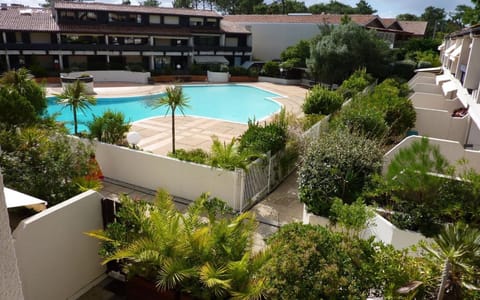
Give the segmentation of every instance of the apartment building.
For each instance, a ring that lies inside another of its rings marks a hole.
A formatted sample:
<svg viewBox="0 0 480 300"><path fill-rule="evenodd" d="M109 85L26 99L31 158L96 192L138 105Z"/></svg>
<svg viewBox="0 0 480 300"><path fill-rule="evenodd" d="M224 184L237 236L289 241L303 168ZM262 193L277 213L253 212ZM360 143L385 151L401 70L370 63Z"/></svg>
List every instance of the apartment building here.
<svg viewBox="0 0 480 300"><path fill-rule="evenodd" d="M16 68L23 65L38 66L53 70L98 69L131 67L154 71L169 69L181 70L193 63L223 63L233 65L238 65L251 58L251 34L244 27L222 20L222 16L213 11L94 3L78 2L55 2L52 8L37 8L15 7L2 5L0 11L0 68L7 69Z"/></svg>

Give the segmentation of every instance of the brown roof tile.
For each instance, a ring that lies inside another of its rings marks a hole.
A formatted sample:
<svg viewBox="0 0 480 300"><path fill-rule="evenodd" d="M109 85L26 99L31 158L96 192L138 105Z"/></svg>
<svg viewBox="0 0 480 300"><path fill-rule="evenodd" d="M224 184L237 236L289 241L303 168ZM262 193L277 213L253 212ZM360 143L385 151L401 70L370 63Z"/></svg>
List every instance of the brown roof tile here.
<svg viewBox="0 0 480 300"><path fill-rule="evenodd" d="M426 31L427 23L426 21L398 21L399 25L400 24L404 31L410 32L418 36L424 36Z"/></svg>
<svg viewBox="0 0 480 300"><path fill-rule="evenodd" d="M246 29L245 25L228 21L222 20L220 24L221 29L225 32L230 33L235 33L250 34L250 32Z"/></svg>
<svg viewBox="0 0 480 300"><path fill-rule="evenodd" d="M58 31L58 26L52 16L51 10L47 9L35 8L20 8L8 7L7 10L0 10L0 29L3 30L28 31L40 31L53 32ZM31 14L21 14L20 11L31 11Z"/></svg>
<svg viewBox="0 0 480 300"><path fill-rule="evenodd" d="M224 16L224 20L232 22L243 23L303 23L324 24L322 23L331 24L341 24L341 19L345 16L338 14L315 14L311 15L228 15ZM364 26L372 22L376 19L378 19L378 16L372 15L349 15L353 22L360 25Z"/></svg>
<svg viewBox="0 0 480 300"><path fill-rule="evenodd" d="M203 10L186 9L176 8L154 7L144 6L126 5L95 3L73 2L55 2L54 7L57 9L84 10L99 11L107 11L141 13L164 14L172 15L195 16L199 16L221 18L221 15L213 11Z"/></svg>

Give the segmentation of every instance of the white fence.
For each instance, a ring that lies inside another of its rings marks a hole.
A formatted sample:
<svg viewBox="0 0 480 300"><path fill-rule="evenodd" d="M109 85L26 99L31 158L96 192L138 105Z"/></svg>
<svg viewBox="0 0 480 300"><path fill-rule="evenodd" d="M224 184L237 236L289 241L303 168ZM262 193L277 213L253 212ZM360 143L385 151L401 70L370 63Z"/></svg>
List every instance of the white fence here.
<svg viewBox="0 0 480 300"><path fill-rule="evenodd" d="M101 260L98 254L99 242L83 233L103 228L101 204L101 195L93 191L88 191L56 205L22 221L13 232L14 242L22 284L25 299L45 300L60 299L74 299L81 295L103 278L105 270L101 265Z"/></svg>

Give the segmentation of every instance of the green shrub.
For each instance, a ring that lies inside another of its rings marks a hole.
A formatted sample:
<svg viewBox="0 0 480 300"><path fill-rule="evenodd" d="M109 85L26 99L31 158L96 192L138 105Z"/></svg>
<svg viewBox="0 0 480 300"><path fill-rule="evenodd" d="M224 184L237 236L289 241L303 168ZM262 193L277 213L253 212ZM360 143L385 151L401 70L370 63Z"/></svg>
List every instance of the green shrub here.
<svg viewBox="0 0 480 300"><path fill-rule="evenodd" d="M307 130L317 123L322 120L325 116L320 114L306 114L301 120L301 125L303 130L305 131Z"/></svg>
<svg viewBox="0 0 480 300"><path fill-rule="evenodd" d="M319 114L328 115L340 109L342 105L344 100L342 96L338 92L329 90L319 85L316 85L309 91L306 97L305 101L303 105L303 110L305 114Z"/></svg>
<svg viewBox="0 0 480 300"><path fill-rule="evenodd" d="M374 83L374 78L370 74L366 73L366 69L362 68L354 72L348 79L344 80L338 90L338 92L348 99L361 92L370 85Z"/></svg>
<svg viewBox="0 0 480 300"><path fill-rule="evenodd" d="M90 131L90 138L95 138L102 142L113 144L117 144L121 145L124 144L124 138L125 134L130 130L131 125L125 121L125 115L121 112L115 112L110 110L106 110L101 117L94 116L93 120L87 124Z"/></svg>
<svg viewBox="0 0 480 300"><path fill-rule="evenodd" d="M404 60L402 61L398 61L393 64L393 69L391 74L389 75L393 76L397 76L403 79L408 80L414 75L414 71L417 65L415 61L411 60Z"/></svg>
<svg viewBox="0 0 480 300"><path fill-rule="evenodd" d="M35 111L35 108L30 101L28 101L25 97L20 95L16 90L11 90L5 87L0 87L0 122L7 126L14 126L24 124L31 124L35 123L39 119Z"/></svg>
<svg viewBox="0 0 480 300"><path fill-rule="evenodd" d="M383 114L380 110L364 105L361 106L353 104L342 110L341 114L333 121L332 126L334 128L346 128L352 132L357 132L362 134L369 138L384 139L388 132L389 128L384 118Z"/></svg>
<svg viewBox="0 0 480 300"><path fill-rule="evenodd" d="M176 153L169 152L168 155L170 157L176 158L180 160L185 161L192 162L200 164L206 164L208 159L208 153L202 149L198 148L196 149L189 150L181 149L176 149Z"/></svg>
<svg viewBox="0 0 480 300"><path fill-rule="evenodd" d="M261 273L267 278L267 299L366 299L373 292L383 296L391 296L385 299L392 299L396 289L405 285L411 281L423 279L418 269L418 262L413 258L408 256L406 251L398 251L389 246L373 242L373 239L365 240L340 233L333 232L321 226L305 225L298 223L292 223L281 227L269 240L268 245L272 248L271 258L264 266Z"/></svg>
<svg viewBox="0 0 480 300"><path fill-rule="evenodd" d="M279 62L273 61L269 61L265 63L261 71L262 74L266 76L273 77L279 77L280 75L280 73Z"/></svg>
<svg viewBox="0 0 480 300"><path fill-rule="evenodd" d="M76 178L86 176L90 168L90 154L92 150L83 143L74 142L64 133L53 130L32 127L15 130L0 130L0 144L3 148L0 152L0 161L5 185L22 192L47 201L50 207L79 193L79 188L76 182Z"/></svg>
<svg viewBox="0 0 480 300"><path fill-rule="evenodd" d="M328 216L334 198L339 197L346 203L350 204L357 199L363 190L365 185L369 183L372 175L380 171L382 163L382 150L377 142L356 134L341 130L337 130L320 136L320 139L309 144L305 152L302 156L298 175L299 195L300 200L306 204L308 210L318 215Z"/></svg>
<svg viewBox="0 0 480 300"><path fill-rule="evenodd" d="M196 64L192 64L190 67L190 74L193 75L206 75L206 70L203 69L201 65Z"/></svg>
<svg viewBox="0 0 480 300"><path fill-rule="evenodd" d="M284 148L287 141L287 129L286 124L282 124L279 122L273 122L262 126L258 122L250 120L248 123L248 129L244 132L240 138L240 151L249 151L255 153L267 154L269 151L273 154Z"/></svg>
<svg viewBox="0 0 480 300"><path fill-rule="evenodd" d="M238 66L231 66L233 67L229 67L229 73L233 76L247 76L248 74L248 70L242 67Z"/></svg>

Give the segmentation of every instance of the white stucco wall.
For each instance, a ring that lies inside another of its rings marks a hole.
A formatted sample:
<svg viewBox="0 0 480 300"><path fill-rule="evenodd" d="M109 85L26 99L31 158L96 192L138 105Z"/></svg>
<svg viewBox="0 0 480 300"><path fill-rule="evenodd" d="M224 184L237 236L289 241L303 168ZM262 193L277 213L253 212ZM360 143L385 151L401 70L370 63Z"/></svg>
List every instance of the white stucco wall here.
<svg viewBox="0 0 480 300"><path fill-rule="evenodd" d="M434 138L429 138L430 144L438 146L441 154L452 164L455 164L459 159L465 158L468 162L465 167L469 168L473 168L475 171L480 172L480 151L464 149L462 144L458 142L454 141ZM393 158L399 151L401 149L410 147L413 142L420 140L423 138L420 136L409 136L403 140L393 148L384 155L384 173L389 163Z"/></svg>
<svg viewBox="0 0 480 300"><path fill-rule="evenodd" d="M14 231L15 246L25 299L40 300L62 300L77 295L80 291L103 275L106 270L101 264L101 259L98 255L99 245L98 241L85 235L84 232L103 228L101 208L101 195L93 191L88 191L52 207L22 221Z"/></svg>
<svg viewBox="0 0 480 300"><path fill-rule="evenodd" d="M450 99L446 98L442 95L426 93L420 93L416 92L409 97L410 101L411 100L414 107L419 108L436 109L445 110L452 113L456 109L463 107L462 102L458 98Z"/></svg>
<svg viewBox="0 0 480 300"><path fill-rule="evenodd" d="M3 178L0 172L0 299L17 300L24 299L22 289L17 262L16 254L10 229L8 213L4 193Z"/></svg>
<svg viewBox="0 0 480 300"><path fill-rule="evenodd" d="M416 117L415 125L413 129L417 131L419 135L442 139L457 141L463 144L466 142L466 135L469 122L469 117L468 115L461 118L455 118L451 116L451 112L445 110L433 109L428 109L415 107Z"/></svg>
<svg viewBox="0 0 480 300"><path fill-rule="evenodd" d="M310 39L319 34L320 32L318 24L279 23L257 24L251 24L243 23L243 25L249 26L252 36L252 54L255 60L262 60L264 61L276 59L280 59L280 53L288 47L294 45L303 39Z"/></svg>
<svg viewBox="0 0 480 300"><path fill-rule="evenodd" d="M138 151L118 146L101 143L95 143L96 157L104 176L124 182L153 190L164 189L172 195L193 201L205 192L210 192L212 196L217 197L225 201L235 210L240 210L241 206L240 200L243 194L242 187L242 180L241 172L229 171L177 160L171 158L142 151Z"/></svg>

